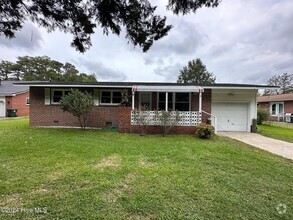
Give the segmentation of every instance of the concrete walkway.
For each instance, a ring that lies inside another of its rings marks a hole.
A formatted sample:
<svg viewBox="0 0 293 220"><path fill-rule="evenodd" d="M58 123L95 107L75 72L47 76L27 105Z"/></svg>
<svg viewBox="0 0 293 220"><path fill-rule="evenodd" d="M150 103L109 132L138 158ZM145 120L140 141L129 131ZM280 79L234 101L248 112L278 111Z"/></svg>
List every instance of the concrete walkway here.
<svg viewBox="0 0 293 220"><path fill-rule="evenodd" d="M293 160L293 143L289 143L284 141L278 140L260 135L259 134L243 132L218 132L218 135L228 137L245 143L250 145L270 152L277 155Z"/></svg>

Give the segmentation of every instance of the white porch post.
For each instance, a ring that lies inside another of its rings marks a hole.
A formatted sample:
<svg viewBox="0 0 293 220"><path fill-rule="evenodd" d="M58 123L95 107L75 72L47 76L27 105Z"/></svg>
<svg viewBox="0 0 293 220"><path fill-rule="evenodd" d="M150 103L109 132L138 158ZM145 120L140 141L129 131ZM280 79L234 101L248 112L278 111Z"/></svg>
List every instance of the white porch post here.
<svg viewBox="0 0 293 220"><path fill-rule="evenodd" d="M165 107L165 111L168 111L168 92L166 92L166 100Z"/></svg>
<svg viewBox="0 0 293 220"><path fill-rule="evenodd" d="M135 105L134 100L135 102L135 93L136 92L132 91L132 110L134 110Z"/></svg>
<svg viewBox="0 0 293 220"><path fill-rule="evenodd" d="M202 93L203 92L199 91L199 111L201 114L202 110Z"/></svg>

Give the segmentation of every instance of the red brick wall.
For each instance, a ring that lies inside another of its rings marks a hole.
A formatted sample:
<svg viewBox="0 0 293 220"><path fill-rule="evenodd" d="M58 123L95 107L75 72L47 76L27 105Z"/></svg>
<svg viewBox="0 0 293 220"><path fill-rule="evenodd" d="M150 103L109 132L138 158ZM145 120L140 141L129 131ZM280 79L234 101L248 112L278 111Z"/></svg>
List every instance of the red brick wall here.
<svg viewBox="0 0 293 220"><path fill-rule="evenodd" d="M56 125L61 126L79 126L77 118L69 113L61 110L59 105L45 105L44 95L44 88L31 87L30 90L31 94L30 101L31 101L30 108L30 125L35 126L52 126ZM91 127L101 127L105 128L111 125L106 122L111 122L113 126L118 126L118 107L112 106L95 106L92 110L89 116L89 120L87 122L86 126Z"/></svg>
<svg viewBox="0 0 293 220"><path fill-rule="evenodd" d="M284 104L284 112L287 113L293 113L293 100L291 101L285 101Z"/></svg>
<svg viewBox="0 0 293 220"><path fill-rule="evenodd" d="M29 92L25 92L27 93L20 94L13 97L12 98L12 108L18 109L17 114L17 116L29 116L29 105L26 104L26 98L29 98L30 96Z"/></svg>
<svg viewBox="0 0 293 220"><path fill-rule="evenodd" d="M17 109L17 116L21 117L22 116L29 116L29 105L26 104L26 98L30 96L29 92L24 93L20 94L13 96L6 97L6 109ZM7 115L7 112L6 113Z"/></svg>
<svg viewBox="0 0 293 220"><path fill-rule="evenodd" d="M202 110L206 112L211 113L211 102L212 96L211 89L205 89L203 93L202 94ZM198 111L199 107L199 94L197 93L193 93L192 96L192 106L191 110L194 111ZM208 119L210 116L204 113L202 113L202 122L206 123Z"/></svg>
<svg viewBox="0 0 293 220"><path fill-rule="evenodd" d="M268 111L269 111L270 105L270 103L268 102L261 102L263 103L258 103L257 106L258 108L262 108L267 110Z"/></svg>

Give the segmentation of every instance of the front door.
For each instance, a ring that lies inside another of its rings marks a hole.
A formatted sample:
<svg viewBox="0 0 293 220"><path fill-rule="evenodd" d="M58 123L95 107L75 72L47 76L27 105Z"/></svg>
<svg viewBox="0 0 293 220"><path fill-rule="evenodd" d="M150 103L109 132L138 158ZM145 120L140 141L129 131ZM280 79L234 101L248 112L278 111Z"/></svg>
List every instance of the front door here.
<svg viewBox="0 0 293 220"><path fill-rule="evenodd" d="M152 100L151 92L141 92L140 94L139 92L139 96L140 102L139 100L140 106L140 108L146 110L151 110L152 104L151 106Z"/></svg>

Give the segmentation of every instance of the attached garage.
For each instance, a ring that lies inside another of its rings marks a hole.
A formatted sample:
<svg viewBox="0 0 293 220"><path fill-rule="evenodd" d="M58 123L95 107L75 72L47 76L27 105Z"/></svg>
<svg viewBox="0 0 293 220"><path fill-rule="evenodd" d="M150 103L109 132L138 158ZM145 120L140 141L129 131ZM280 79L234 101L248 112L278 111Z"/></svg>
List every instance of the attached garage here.
<svg viewBox="0 0 293 220"><path fill-rule="evenodd" d="M5 101L4 97L3 100L0 96L0 117L5 117L5 102L4 99Z"/></svg>
<svg viewBox="0 0 293 220"><path fill-rule="evenodd" d="M250 132L253 119L256 119L257 115L256 96L257 98L257 89L253 89L245 88L247 89L221 88L216 89L212 90L211 107L211 114L217 118L216 126L213 122L213 124L217 129L217 131L239 131Z"/></svg>
<svg viewBox="0 0 293 220"><path fill-rule="evenodd" d="M217 130L220 131L247 131L248 129L248 103L233 103L225 102L227 103L217 102L212 104L212 114L217 117Z"/></svg>

